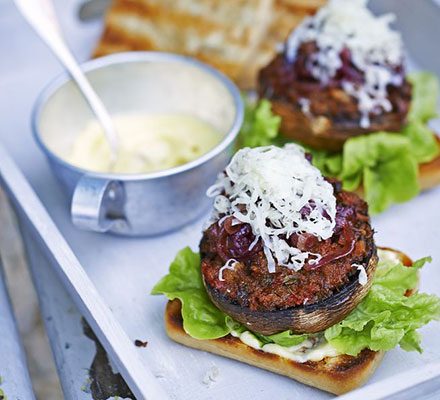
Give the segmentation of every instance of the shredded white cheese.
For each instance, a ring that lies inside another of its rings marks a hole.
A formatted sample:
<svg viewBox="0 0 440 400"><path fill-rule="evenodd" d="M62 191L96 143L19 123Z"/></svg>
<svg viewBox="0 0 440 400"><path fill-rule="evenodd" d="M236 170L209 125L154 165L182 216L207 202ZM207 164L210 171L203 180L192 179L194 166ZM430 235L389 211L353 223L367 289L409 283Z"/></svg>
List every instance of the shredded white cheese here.
<svg viewBox="0 0 440 400"><path fill-rule="evenodd" d="M309 233L325 241L332 236L335 227L336 203L332 185L325 180L318 169L311 165L306 158L302 148L293 144L287 144L282 148L274 146L255 148L245 148L236 153L224 173L220 174L216 182L207 192L208 196L215 196L214 209L210 223L217 221L225 216L232 216L239 223L249 223L256 238L252 246L261 238L263 242L269 272L275 272L276 263L294 270L300 270L306 261L313 262L320 258L319 254L303 252L289 244L287 240L295 233Z"/></svg>
<svg viewBox="0 0 440 400"><path fill-rule="evenodd" d="M219 281L224 281L223 273L226 269L234 271L235 266L238 262L234 259L230 259L220 268L218 276Z"/></svg>
<svg viewBox="0 0 440 400"><path fill-rule="evenodd" d="M359 110L362 116L360 123L362 127L366 128L370 125L369 113L380 113L384 111L390 111L391 105L387 97L387 88L388 84L399 85L403 82L401 76L394 74L389 67L401 64L403 59L403 45L401 36L398 32L391 30L390 23L396 18L392 13L376 17L366 7L368 0L330 0L316 15L305 19L299 27L290 34L284 49L287 59L291 61L295 60L298 49L302 43L314 41L317 45L318 51L310 67L313 76L324 84L335 75L342 65L340 54L345 47L350 51L353 63L359 70L364 72L365 83L356 85L351 82L343 82L342 87L347 93L357 99Z"/></svg>
<svg viewBox="0 0 440 400"><path fill-rule="evenodd" d="M310 108L310 100L306 98L300 98L298 101L299 104L301 108L301 110L306 116L310 116L311 115Z"/></svg>
<svg viewBox="0 0 440 400"><path fill-rule="evenodd" d="M359 271L359 275L358 280L360 285L364 286L367 284L368 280L368 276L364 266L359 264L352 264L352 267L355 267Z"/></svg>

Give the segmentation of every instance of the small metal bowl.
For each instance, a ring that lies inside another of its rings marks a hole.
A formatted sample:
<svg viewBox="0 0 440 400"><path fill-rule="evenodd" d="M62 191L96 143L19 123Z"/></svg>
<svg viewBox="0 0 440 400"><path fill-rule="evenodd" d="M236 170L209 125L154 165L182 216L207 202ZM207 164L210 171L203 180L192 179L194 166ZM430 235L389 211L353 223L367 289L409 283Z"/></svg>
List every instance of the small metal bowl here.
<svg viewBox="0 0 440 400"><path fill-rule="evenodd" d="M243 105L239 90L229 79L211 67L187 57L167 53L145 52L129 52L100 58L86 63L82 66L92 84L112 114L127 112L177 112L191 114L210 123L225 136L223 140L213 149L196 160L174 168L147 174L126 174L98 173L82 169L65 162L76 136L94 116L75 85L67 75L60 76L46 88L37 100L33 114L33 130L35 139L47 157L52 170L71 199L71 214L73 223L79 228L101 232L109 232L130 236L159 234L179 228L197 218L206 210L210 203L205 194L207 188L214 182L217 175L227 164L233 151L233 146L243 120Z"/></svg>

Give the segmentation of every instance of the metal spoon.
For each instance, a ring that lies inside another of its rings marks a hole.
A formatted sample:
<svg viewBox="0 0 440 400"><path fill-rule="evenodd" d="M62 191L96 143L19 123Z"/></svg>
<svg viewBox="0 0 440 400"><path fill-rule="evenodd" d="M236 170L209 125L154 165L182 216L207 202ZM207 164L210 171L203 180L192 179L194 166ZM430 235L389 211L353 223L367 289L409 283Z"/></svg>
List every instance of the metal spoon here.
<svg viewBox="0 0 440 400"><path fill-rule="evenodd" d="M51 0L14 0L17 7L24 17L57 57L67 70L75 81L83 94L101 125L111 149L112 161L115 162L118 152L118 137L111 118L107 110L86 77L64 41L56 16L53 5Z"/></svg>
<svg viewBox="0 0 440 400"><path fill-rule="evenodd" d="M85 0L80 6L78 12L78 17L82 22L86 22L102 17L109 6L112 0Z"/></svg>

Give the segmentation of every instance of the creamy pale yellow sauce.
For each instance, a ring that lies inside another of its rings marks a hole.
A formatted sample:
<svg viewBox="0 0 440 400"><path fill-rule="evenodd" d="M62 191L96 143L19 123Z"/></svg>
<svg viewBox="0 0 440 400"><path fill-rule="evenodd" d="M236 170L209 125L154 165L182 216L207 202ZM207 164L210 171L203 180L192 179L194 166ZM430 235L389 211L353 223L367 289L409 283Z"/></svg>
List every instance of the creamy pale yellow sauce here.
<svg viewBox="0 0 440 400"><path fill-rule="evenodd" d="M97 121L91 121L78 136L75 141L68 161L75 166L88 170L98 172L129 173L145 173L163 170L185 164L198 158L212 149L221 141L222 135L210 124L196 117L182 114L124 114L115 116L113 120L119 139L119 148L116 161L112 161L110 148L102 129Z"/></svg>
<svg viewBox="0 0 440 400"><path fill-rule="evenodd" d="M253 333L249 331L245 331L241 333L232 330L231 335L240 339L240 341L253 348L268 353L279 355L279 356L296 362L303 363L310 361L320 361L327 357L335 357L341 354L323 338L316 342L308 339L296 346L286 347L275 344L262 344Z"/></svg>

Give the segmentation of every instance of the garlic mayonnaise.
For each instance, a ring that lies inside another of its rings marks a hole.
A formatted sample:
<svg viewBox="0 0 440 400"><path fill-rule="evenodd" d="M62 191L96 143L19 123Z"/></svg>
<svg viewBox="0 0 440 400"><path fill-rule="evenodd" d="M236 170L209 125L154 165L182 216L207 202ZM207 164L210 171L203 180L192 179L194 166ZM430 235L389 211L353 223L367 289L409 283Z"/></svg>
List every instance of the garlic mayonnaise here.
<svg viewBox="0 0 440 400"><path fill-rule="evenodd" d="M278 355L282 357L296 362L303 363L310 361L320 361L327 357L335 357L341 354L323 338L316 340L307 339L298 345L287 347L281 346L275 343L265 344L261 343L253 333L249 331L245 331L241 333L235 331L231 331L231 335L238 338L240 341L253 348L264 352Z"/></svg>
<svg viewBox="0 0 440 400"><path fill-rule="evenodd" d="M128 173L145 173L163 170L185 164L198 158L212 149L221 141L223 135L210 124L194 116L182 114L171 113L169 114L123 114L115 116L113 120L117 132L119 136L119 149L116 161L112 162L110 149L101 127L97 121L91 121L77 137L68 160L71 164L84 169L97 172Z"/></svg>

